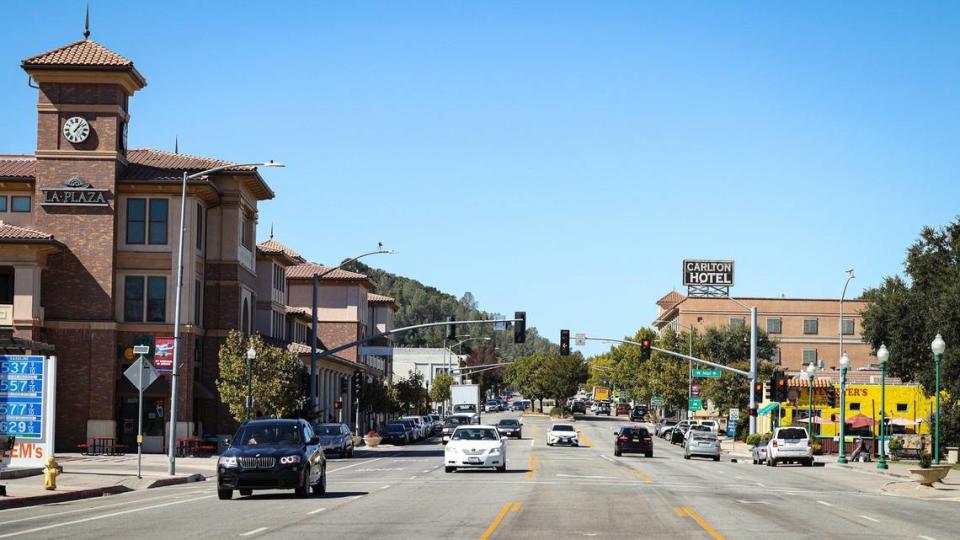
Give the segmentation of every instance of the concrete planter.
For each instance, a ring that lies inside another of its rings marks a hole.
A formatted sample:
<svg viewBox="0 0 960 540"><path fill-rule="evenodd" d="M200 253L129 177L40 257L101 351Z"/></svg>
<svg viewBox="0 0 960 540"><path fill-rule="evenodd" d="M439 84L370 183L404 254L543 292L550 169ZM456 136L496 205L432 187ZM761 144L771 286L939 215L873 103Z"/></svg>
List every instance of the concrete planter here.
<svg viewBox="0 0 960 540"><path fill-rule="evenodd" d="M375 436L364 436L363 440L366 446L371 447L375 447L379 445L382 440L382 438L378 436L374 437Z"/></svg>
<svg viewBox="0 0 960 540"><path fill-rule="evenodd" d="M950 466L932 466L931 468L925 469L921 468L915 469L909 469L911 476L911 480L921 485L930 486L934 483L942 480L946 477L950 470Z"/></svg>

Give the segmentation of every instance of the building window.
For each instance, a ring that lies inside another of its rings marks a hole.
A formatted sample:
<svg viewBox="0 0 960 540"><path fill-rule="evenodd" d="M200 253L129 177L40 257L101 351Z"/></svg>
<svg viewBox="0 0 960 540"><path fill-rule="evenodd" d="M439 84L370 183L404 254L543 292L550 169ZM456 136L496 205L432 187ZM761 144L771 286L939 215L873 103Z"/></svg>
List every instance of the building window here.
<svg viewBox="0 0 960 540"><path fill-rule="evenodd" d="M854 335L855 325L854 319L843 319L842 326L842 335Z"/></svg>
<svg viewBox="0 0 960 540"><path fill-rule="evenodd" d="M164 322L166 318L166 276L126 276L124 294L124 322Z"/></svg>
<svg viewBox="0 0 960 540"><path fill-rule="evenodd" d="M802 351L802 355L803 364L809 364L817 362L817 349L805 349Z"/></svg>
<svg viewBox="0 0 960 540"><path fill-rule="evenodd" d="M31 196L11 196L11 210L14 212L20 212L29 213L31 210Z"/></svg>
<svg viewBox="0 0 960 540"><path fill-rule="evenodd" d="M7 212L7 196L0 196L0 212Z"/></svg>
<svg viewBox="0 0 960 540"><path fill-rule="evenodd" d="M129 198L127 202L126 244L139 244L164 245L168 243L168 217L169 203L168 199L157 199ZM148 200L149 202L149 214L148 211Z"/></svg>
<svg viewBox="0 0 960 540"><path fill-rule="evenodd" d="M241 245L251 251L253 242L254 230L254 223L253 219L241 210Z"/></svg>
<svg viewBox="0 0 960 540"><path fill-rule="evenodd" d="M250 322L249 305L248 301L245 297L242 304L241 323L241 331L246 334L250 334L250 327L249 329Z"/></svg>
<svg viewBox="0 0 960 540"><path fill-rule="evenodd" d="M204 231L204 207L199 203L197 204L196 221L196 249L201 252L203 248Z"/></svg>
<svg viewBox="0 0 960 540"><path fill-rule="evenodd" d="M778 318L766 318L766 330L768 334L778 334L782 332L782 319Z"/></svg>
<svg viewBox="0 0 960 540"><path fill-rule="evenodd" d="M745 328L745 317L730 317L729 324L731 328Z"/></svg>
<svg viewBox="0 0 960 540"><path fill-rule="evenodd" d="M202 300L203 296L202 281L198 279L195 282L194 311L194 320L196 326L202 326Z"/></svg>
<svg viewBox="0 0 960 540"><path fill-rule="evenodd" d="M899 413L904 413L908 412L908 404L906 403L897 403L896 406L896 411Z"/></svg>
<svg viewBox="0 0 960 540"><path fill-rule="evenodd" d="M849 410L852 411L860 411L861 409L861 404L858 402L851 402L849 405Z"/></svg>
<svg viewBox="0 0 960 540"><path fill-rule="evenodd" d="M283 267L275 263L272 265L273 271L273 288L278 291L284 292L285 288L285 271Z"/></svg>
<svg viewBox="0 0 960 540"><path fill-rule="evenodd" d="M781 358L781 349L778 347L776 347L773 354L771 359L770 360L774 363L778 365L782 363Z"/></svg>
<svg viewBox="0 0 960 540"><path fill-rule="evenodd" d="M804 334L811 335L818 334L818 319L805 319L803 323L803 330Z"/></svg>

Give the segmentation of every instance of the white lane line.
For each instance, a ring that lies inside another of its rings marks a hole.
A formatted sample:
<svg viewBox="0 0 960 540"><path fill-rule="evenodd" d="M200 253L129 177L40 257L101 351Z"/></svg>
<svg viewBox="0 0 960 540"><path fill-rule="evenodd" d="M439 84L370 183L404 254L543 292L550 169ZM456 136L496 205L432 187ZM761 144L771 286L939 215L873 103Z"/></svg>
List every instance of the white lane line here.
<svg viewBox="0 0 960 540"><path fill-rule="evenodd" d="M928 536L922 535L918 535L918 538L924 540L936 540L933 538Z"/></svg>
<svg viewBox="0 0 960 540"><path fill-rule="evenodd" d="M426 470L422 471L422 474L426 474L430 472L429 468L428 470Z"/></svg>
<svg viewBox="0 0 960 540"><path fill-rule="evenodd" d="M249 536L254 535L267 530L269 528L265 527L261 527L256 529L240 534L240 536Z"/></svg>
<svg viewBox="0 0 960 540"><path fill-rule="evenodd" d="M765 487L765 485L764 484L760 482L756 482L756 485L760 487Z"/></svg>
<svg viewBox="0 0 960 540"><path fill-rule="evenodd" d="M735 475L735 478L739 480L745 480L745 478L744 477L739 475Z"/></svg>
<svg viewBox="0 0 960 540"><path fill-rule="evenodd" d="M737 502L743 504L760 504L765 505L769 504L768 502L764 501L755 501L741 500L737 499Z"/></svg>
<svg viewBox="0 0 960 540"><path fill-rule="evenodd" d="M362 465L365 465L385 458L377 458L367 461L355 463L352 465L350 465L327 471L329 473L335 472L343 470Z"/></svg>
<svg viewBox="0 0 960 540"><path fill-rule="evenodd" d="M183 495L167 495L165 496L153 497L146 500L134 501L104 505L93 507L88 507L54 513L47 513L24 518L0 522L0 526L27 521L53 517L81 512L89 513L94 511L121 506L126 506L142 502L150 502L161 499L179 498ZM207 493L205 492L192 492L195 493Z"/></svg>
<svg viewBox="0 0 960 540"><path fill-rule="evenodd" d="M531 448L534 447L535 443L535 439L531 439L530 442L530 446Z"/></svg>
<svg viewBox="0 0 960 540"><path fill-rule="evenodd" d="M874 522L879 522L879 520L869 516L865 515L860 515L860 517L868 520Z"/></svg>
<svg viewBox="0 0 960 540"><path fill-rule="evenodd" d="M6 538L48 530L112 517L148 510L180 504L197 501L214 497L214 495L208 495L191 499L174 501L155 505L93 516L76 520L23 530L1 535L0 538Z"/></svg>
<svg viewBox="0 0 960 540"><path fill-rule="evenodd" d="M350 501L354 501L360 498L362 498L362 495L357 495L350 498Z"/></svg>
<svg viewBox="0 0 960 540"><path fill-rule="evenodd" d="M417 478L417 477L415 474L413 477L412 475L409 479L409 480L413 480Z"/></svg>
<svg viewBox="0 0 960 540"><path fill-rule="evenodd" d="M830 503L821 500L817 500L816 502L822 505L830 507L833 507L834 505Z"/></svg>
<svg viewBox="0 0 960 540"><path fill-rule="evenodd" d="M326 510L326 508L318 508L318 509L308 512L307 511L307 515L313 515L322 512Z"/></svg>
<svg viewBox="0 0 960 540"><path fill-rule="evenodd" d="M385 485L380 488L382 490L383 490L387 489L391 487L391 485Z"/></svg>
<svg viewBox="0 0 960 540"><path fill-rule="evenodd" d="M604 455L601 455L600 457L605 460L612 463L617 463L616 460L615 460Z"/></svg>

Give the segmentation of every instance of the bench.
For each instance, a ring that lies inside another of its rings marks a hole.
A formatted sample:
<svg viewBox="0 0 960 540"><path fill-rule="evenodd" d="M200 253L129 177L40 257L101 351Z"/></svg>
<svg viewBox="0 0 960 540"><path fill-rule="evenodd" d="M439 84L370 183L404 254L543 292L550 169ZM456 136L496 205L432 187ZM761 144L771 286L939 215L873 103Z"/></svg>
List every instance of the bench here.
<svg viewBox="0 0 960 540"><path fill-rule="evenodd" d="M896 458L900 458L913 457L919 459L921 452L921 448L909 448L906 447L895 450L893 450L892 453Z"/></svg>
<svg viewBox="0 0 960 540"><path fill-rule="evenodd" d="M88 455L93 455L90 451L90 446L87 444L78 444L77 446L79 450L81 455L90 456Z"/></svg>
<svg viewBox="0 0 960 540"><path fill-rule="evenodd" d="M111 455L116 455L121 456L125 455L128 446L124 444L116 444L108 447L111 451Z"/></svg>

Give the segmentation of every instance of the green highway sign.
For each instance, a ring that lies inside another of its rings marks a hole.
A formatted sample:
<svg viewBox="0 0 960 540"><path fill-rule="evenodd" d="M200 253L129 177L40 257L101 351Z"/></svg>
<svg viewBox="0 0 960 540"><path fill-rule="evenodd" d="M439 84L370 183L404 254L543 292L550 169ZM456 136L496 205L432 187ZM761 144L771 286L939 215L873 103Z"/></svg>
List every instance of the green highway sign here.
<svg viewBox="0 0 960 540"><path fill-rule="evenodd" d="M663 401L662 398L658 397L653 397L651 401L651 405L657 407L663 405Z"/></svg>
<svg viewBox="0 0 960 540"><path fill-rule="evenodd" d="M694 411L698 411L702 409L702 398L697 397L689 399L689 410Z"/></svg>
<svg viewBox="0 0 960 540"><path fill-rule="evenodd" d="M695 378L721 378L721 369L692 369L692 376Z"/></svg>

